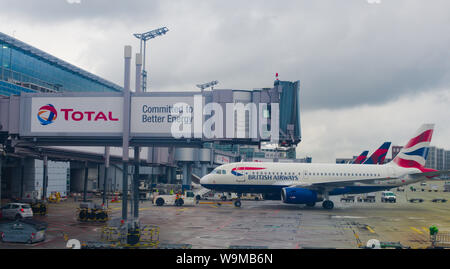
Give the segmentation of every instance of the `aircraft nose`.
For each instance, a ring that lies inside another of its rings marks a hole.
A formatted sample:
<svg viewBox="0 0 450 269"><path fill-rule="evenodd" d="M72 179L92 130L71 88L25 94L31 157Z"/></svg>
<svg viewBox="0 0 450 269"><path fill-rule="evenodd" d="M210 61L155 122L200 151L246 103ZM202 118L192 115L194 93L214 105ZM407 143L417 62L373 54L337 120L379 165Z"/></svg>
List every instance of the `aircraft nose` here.
<svg viewBox="0 0 450 269"><path fill-rule="evenodd" d="M200 179L200 184L203 186L209 183L208 182L209 175L206 175L204 176Z"/></svg>

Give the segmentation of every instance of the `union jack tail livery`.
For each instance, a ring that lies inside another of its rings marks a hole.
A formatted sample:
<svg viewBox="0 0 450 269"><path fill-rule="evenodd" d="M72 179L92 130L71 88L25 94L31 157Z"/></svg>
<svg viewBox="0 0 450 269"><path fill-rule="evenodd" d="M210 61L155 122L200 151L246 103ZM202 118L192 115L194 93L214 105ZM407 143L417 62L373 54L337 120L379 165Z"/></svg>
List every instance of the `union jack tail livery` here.
<svg viewBox="0 0 450 269"><path fill-rule="evenodd" d="M382 146L373 153L363 164L383 164L386 156L391 144L391 142L385 142Z"/></svg>
<svg viewBox="0 0 450 269"><path fill-rule="evenodd" d="M392 163L398 166L405 168L416 168L424 172L430 172L435 170L425 168L426 159L428 154L429 148L433 133L434 129L434 124L423 124L419 129L416 134L402 149L394 159Z"/></svg>
<svg viewBox="0 0 450 269"><path fill-rule="evenodd" d="M359 164L363 163L366 159L368 154L368 151L364 151L351 163L354 164Z"/></svg>

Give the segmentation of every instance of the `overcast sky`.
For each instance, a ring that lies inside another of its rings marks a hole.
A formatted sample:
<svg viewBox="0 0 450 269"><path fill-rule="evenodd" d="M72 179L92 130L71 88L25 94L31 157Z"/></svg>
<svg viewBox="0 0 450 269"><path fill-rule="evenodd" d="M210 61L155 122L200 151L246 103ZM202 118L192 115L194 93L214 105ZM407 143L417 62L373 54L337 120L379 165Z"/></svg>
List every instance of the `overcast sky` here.
<svg viewBox="0 0 450 269"><path fill-rule="evenodd" d="M247 89L271 87L278 71L281 80L301 81L302 129L303 140L298 149L298 157L312 156L314 162L334 162L335 157L350 157L366 150L373 151L385 141L392 141L394 145L404 145L422 123L436 123L432 144L450 150L450 0L381 0L379 4L371 4L372 0L300 0L271 1L249 0L244 1L182 0L159 1L77 0L0 0L0 19L0 31L113 82L123 86L123 45L133 45L133 54L139 50L139 42L132 34L167 26L170 30L166 35L150 41L147 56L150 90L158 91L173 90L196 90L195 85L213 80L221 82L217 88Z"/></svg>

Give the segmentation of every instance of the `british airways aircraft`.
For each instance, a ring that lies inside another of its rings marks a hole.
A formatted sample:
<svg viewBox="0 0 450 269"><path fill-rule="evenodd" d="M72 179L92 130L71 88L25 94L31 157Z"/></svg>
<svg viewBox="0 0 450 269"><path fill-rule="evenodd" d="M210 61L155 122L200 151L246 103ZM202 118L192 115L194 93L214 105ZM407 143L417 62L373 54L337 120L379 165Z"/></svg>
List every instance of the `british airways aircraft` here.
<svg viewBox="0 0 450 269"><path fill-rule="evenodd" d="M384 142L381 147L376 150L370 157L363 162L363 164L383 164L386 156L391 144L391 142ZM426 159L426 155L424 158Z"/></svg>
<svg viewBox="0 0 450 269"><path fill-rule="evenodd" d="M410 140L393 161L385 165L335 164L287 163L269 163L247 162L226 164L218 167L200 180L201 185L206 188L223 192L234 192L239 194L246 193L260 193L279 196L284 203L291 204L305 204L310 207L315 206L316 202L322 202L323 209L331 209L335 206L329 197L333 195L369 193L393 188L418 182L444 174L449 174L450 171L438 171L424 167L429 145L433 134L434 124L424 124L417 132L415 136ZM235 200L235 206L241 207L240 199Z"/></svg>
<svg viewBox="0 0 450 269"><path fill-rule="evenodd" d="M368 151L364 151L351 163L354 164L361 164L367 159Z"/></svg>

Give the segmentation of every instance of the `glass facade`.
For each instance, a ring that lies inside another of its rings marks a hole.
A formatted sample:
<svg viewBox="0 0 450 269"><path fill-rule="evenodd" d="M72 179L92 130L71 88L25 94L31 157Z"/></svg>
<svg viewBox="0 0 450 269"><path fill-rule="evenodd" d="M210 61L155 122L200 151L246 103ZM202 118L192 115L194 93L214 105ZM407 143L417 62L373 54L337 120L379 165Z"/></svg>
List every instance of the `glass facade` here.
<svg viewBox="0 0 450 269"><path fill-rule="evenodd" d="M121 87L65 62L57 58L1 33L0 34L0 81L4 82L0 86L0 95L17 94L17 90L24 92L28 90L34 92L118 92L122 90Z"/></svg>

